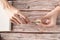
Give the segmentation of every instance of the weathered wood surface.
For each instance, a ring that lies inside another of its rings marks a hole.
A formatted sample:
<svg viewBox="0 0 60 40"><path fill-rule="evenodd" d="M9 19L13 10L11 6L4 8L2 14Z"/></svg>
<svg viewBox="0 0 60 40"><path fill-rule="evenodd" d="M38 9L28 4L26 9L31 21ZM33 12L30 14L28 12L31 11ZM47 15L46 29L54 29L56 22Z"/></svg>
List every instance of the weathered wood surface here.
<svg viewBox="0 0 60 40"><path fill-rule="evenodd" d="M5 40L60 40L60 34L29 34L25 33L27 34L21 33L1 33L1 37Z"/></svg>
<svg viewBox="0 0 60 40"><path fill-rule="evenodd" d="M53 26L49 27L44 27L34 24L19 24L21 25L17 25L13 26L11 31L0 31L0 33L19 33L23 32L32 33L45 33L43 32L52 33L60 33L60 25Z"/></svg>
<svg viewBox="0 0 60 40"><path fill-rule="evenodd" d="M60 25L55 26L53 27L54 26L50 27L44 27L33 24L20 24L22 25L14 26L12 31L15 32L60 32Z"/></svg>
<svg viewBox="0 0 60 40"><path fill-rule="evenodd" d="M38 10L50 10L54 9L57 5L59 5L60 0L15 0L17 1L13 1L15 2L13 3L16 8L21 9L25 9ZM16 7L16 5L17 5L17 6ZM24 6L21 6L22 5ZM24 8L21 8L22 7Z"/></svg>
<svg viewBox="0 0 60 40"><path fill-rule="evenodd" d="M2 38L2 40L60 40L60 15L57 20L57 24L59 24L59 25L52 27L44 27L36 25L32 23L33 24L23 24L17 25L12 27L13 30L9 32L0 32L0 34ZM60 5L60 0L16 0L13 2L13 6L19 9L20 11L21 9L22 14L26 15L31 21L33 21L37 19L38 19L42 18L40 17L45 15L52 10L57 6ZM9 2L12 4L12 1ZM0 40L1 40L1 39L0 38Z"/></svg>

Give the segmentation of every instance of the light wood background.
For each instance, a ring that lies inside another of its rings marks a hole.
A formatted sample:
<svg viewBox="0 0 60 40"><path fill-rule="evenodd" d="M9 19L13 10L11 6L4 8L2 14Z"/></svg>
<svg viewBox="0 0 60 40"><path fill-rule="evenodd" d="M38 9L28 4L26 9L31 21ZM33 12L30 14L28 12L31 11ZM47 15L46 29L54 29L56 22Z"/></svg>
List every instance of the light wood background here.
<svg viewBox="0 0 60 40"><path fill-rule="evenodd" d="M57 23L56 22L57 26L51 27L45 27L39 26L35 24L31 23L32 24L22 24L11 27L13 29L9 32L0 32L1 38L1 40L60 40L60 17L58 14ZM32 21L37 20L35 19L40 19L42 15L43 16L46 15L46 14L55 8L55 7L60 5L60 0L16 0L12 1L9 1L12 5L21 11L21 13L25 15Z"/></svg>

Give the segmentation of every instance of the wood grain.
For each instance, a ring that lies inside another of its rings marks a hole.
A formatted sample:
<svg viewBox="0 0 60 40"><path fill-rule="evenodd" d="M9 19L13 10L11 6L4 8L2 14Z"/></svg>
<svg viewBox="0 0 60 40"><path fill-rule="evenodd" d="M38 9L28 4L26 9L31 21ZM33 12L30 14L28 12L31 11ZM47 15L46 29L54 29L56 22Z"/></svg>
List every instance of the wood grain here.
<svg viewBox="0 0 60 40"><path fill-rule="evenodd" d="M30 34L18 33L1 33L1 38L2 36L4 40L60 40L60 34Z"/></svg>
<svg viewBox="0 0 60 40"><path fill-rule="evenodd" d="M19 9L24 9L20 7L25 7L20 5L21 4L24 5L25 3L28 4L24 6L27 7L25 6L29 7L25 9L29 9L33 10L31 9L38 10L51 10L55 8L59 3L59 0L49 0L51 1L47 0L28 0L30 1L25 0L21 1L22 0L16 0L18 1L14 1L14 3L13 3L15 7ZM17 3L17 7L16 5ZM23 4L23 3L24 3L24 4Z"/></svg>
<svg viewBox="0 0 60 40"><path fill-rule="evenodd" d="M1 38L4 40L60 40L60 16L58 15L57 21L57 25L58 23L59 25L52 27L45 27L39 26L33 23L29 24L24 24L16 25L11 28L14 30L7 32L0 32ZM52 10L57 6L60 5L60 0L14 0L13 2L13 6L20 10L22 14L27 16L31 21L33 21L37 19L40 19L42 15L43 17L45 15ZM9 2L12 4L12 1Z"/></svg>
<svg viewBox="0 0 60 40"><path fill-rule="evenodd" d="M46 27L42 27L41 25L39 26L33 23L31 24L23 24L16 26L13 27L13 32L60 32L60 26L58 24L58 26Z"/></svg>

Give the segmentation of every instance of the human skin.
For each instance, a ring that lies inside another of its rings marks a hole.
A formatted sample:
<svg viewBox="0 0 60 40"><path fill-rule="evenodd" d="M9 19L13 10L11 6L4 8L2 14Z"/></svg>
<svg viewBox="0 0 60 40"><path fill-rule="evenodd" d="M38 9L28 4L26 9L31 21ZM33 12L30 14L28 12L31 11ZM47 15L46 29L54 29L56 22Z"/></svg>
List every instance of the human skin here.
<svg viewBox="0 0 60 40"><path fill-rule="evenodd" d="M42 16L41 23L39 23L43 26L49 27L54 26L56 26L57 17L60 12L60 6L58 6L50 12L48 13L43 17ZM48 24L44 24L44 22L42 22L45 18L46 20L47 22L47 20L50 21L46 23ZM46 18L47 18L48 19L46 19Z"/></svg>
<svg viewBox="0 0 60 40"><path fill-rule="evenodd" d="M25 24L29 22L29 19L25 16L22 14L21 13L21 12L10 4L9 4L7 0L0 0L0 11L1 9L6 12L4 13L6 14L7 14L10 20L13 24ZM4 12L0 12L1 13L2 13Z"/></svg>

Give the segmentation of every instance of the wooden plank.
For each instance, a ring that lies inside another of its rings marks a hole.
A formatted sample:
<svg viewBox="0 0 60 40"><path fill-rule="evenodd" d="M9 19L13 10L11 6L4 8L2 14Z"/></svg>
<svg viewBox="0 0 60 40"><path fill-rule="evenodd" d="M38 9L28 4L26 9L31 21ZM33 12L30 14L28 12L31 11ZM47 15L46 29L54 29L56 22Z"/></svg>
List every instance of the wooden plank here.
<svg viewBox="0 0 60 40"><path fill-rule="evenodd" d="M59 7L60 5L60 0L59 0L58 5Z"/></svg>
<svg viewBox="0 0 60 40"><path fill-rule="evenodd" d="M42 16L46 15L49 11L33 11L29 10L25 11L26 10L20 12L28 17L33 16Z"/></svg>
<svg viewBox="0 0 60 40"><path fill-rule="evenodd" d="M60 25L56 26L57 27L45 27L39 26L33 23L29 24L22 24L11 27L14 29L12 31L8 32L0 32L0 34L2 38L2 40L60 40ZM38 19L42 16L43 16L50 11L56 7L57 4L58 6L59 0L15 0L17 1L13 3L15 7L22 10L25 10L20 12L23 12L21 13L27 16L31 21L33 21L38 18ZM60 24L59 21L60 23L60 17L58 17L57 21L57 25L59 23Z"/></svg>
<svg viewBox="0 0 60 40"><path fill-rule="evenodd" d="M28 7L27 3L23 3L19 1L13 1L13 6L17 8L18 9L27 9Z"/></svg>
<svg viewBox="0 0 60 40"><path fill-rule="evenodd" d="M60 32L60 26L58 24L58 26L46 27L42 27L41 25L39 26L33 23L31 24L23 24L15 26L14 26L12 31L15 32Z"/></svg>
<svg viewBox="0 0 60 40"><path fill-rule="evenodd" d="M22 6L21 5L25 5L25 7L28 7L26 9L30 9L30 10L51 10L54 9L59 4L59 0L50 0L50 1L49 0L29 0L28 2L27 0L23 0L22 2L21 0L14 1L13 5L14 4L14 6L19 9L24 9L24 7ZM27 5L25 5L25 2ZM23 7L23 8L20 8L20 7ZM20 5L20 4L22 4ZM17 6L16 6L17 5Z"/></svg>
<svg viewBox="0 0 60 40"><path fill-rule="evenodd" d="M55 8L58 4L58 2L57 4L58 0L49 0L51 1L47 0L38 0L40 1L37 0L36 1L32 1L28 4L30 7L30 9L36 9L47 10L51 10Z"/></svg>
<svg viewBox="0 0 60 40"><path fill-rule="evenodd" d="M1 35L2 39L7 40L60 40L60 34L30 34L18 33L1 33Z"/></svg>

